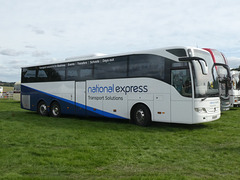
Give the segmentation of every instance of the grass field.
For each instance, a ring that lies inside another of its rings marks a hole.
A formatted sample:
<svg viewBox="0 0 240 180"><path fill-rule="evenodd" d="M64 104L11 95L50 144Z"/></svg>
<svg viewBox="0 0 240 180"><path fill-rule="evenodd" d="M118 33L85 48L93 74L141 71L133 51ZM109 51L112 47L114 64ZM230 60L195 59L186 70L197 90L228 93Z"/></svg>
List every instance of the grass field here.
<svg viewBox="0 0 240 180"><path fill-rule="evenodd" d="M223 113L221 119L213 122L197 125L181 125L161 123L155 123L149 127L140 127L130 124L126 121L107 119L91 119L75 117L54 118L48 117L42 117L33 112L22 110L19 103L9 100L0 100L0 179L240 179L240 109L235 108L227 112Z"/></svg>

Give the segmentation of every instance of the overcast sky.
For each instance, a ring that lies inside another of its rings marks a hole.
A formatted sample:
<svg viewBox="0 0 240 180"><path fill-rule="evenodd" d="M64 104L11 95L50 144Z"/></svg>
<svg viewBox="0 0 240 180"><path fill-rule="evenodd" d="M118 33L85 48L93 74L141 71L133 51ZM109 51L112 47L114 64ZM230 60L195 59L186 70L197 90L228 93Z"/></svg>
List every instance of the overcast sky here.
<svg viewBox="0 0 240 180"><path fill-rule="evenodd" d="M202 48L207 47L213 48L223 52L228 59L231 68L240 66L240 1L236 0L57 0L0 0L0 81L20 81L20 67L49 63L63 60L68 57L81 56L97 53L113 54L120 53L181 45L198 47Z"/></svg>

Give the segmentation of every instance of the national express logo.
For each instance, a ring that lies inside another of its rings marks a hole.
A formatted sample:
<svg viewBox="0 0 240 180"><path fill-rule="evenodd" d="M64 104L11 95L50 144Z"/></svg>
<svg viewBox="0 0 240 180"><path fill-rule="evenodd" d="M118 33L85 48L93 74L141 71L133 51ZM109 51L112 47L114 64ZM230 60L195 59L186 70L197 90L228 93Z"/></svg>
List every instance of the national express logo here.
<svg viewBox="0 0 240 180"><path fill-rule="evenodd" d="M148 87L147 85L133 86L116 86L113 84L110 86L100 86L98 83L96 86L88 87L88 93L116 93L114 92L119 93L125 93L125 95L128 93L134 92L135 93L143 93L148 92Z"/></svg>

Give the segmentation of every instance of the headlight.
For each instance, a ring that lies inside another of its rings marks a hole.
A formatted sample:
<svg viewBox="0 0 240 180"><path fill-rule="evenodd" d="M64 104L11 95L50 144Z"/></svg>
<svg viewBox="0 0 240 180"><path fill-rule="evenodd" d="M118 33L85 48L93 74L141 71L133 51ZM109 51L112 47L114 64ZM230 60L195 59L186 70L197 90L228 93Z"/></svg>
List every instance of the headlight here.
<svg viewBox="0 0 240 180"><path fill-rule="evenodd" d="M195 111L199 113L207 113L207 110L204 108L195 108Z"/></svg>

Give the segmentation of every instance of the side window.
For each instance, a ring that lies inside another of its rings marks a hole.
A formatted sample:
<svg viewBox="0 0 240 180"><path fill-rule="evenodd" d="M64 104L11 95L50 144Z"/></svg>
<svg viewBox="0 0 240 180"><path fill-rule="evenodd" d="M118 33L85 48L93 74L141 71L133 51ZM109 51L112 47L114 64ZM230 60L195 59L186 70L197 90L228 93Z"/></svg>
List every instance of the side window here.
<svg viewBox="0 0 240 180"><path fill-rule="evenodd" d="M93 65L76 65L74 66L68 66L67 69L66 76L66 80L75 80L79 81L83 80L92 79L93 67Z"/></svg>
<svg viewBox="0 0 240 180"><path fill-rule="evenodd" d="M159 79L164 80L165 78L165 72L164 74L165 68L165 58L159 56L151 55L133 55L129 57L129 71L128 73L129 77L141 77L145 76L146 77L150 77Z"/></svg>
<svg viewBox="0 0 240 180"><path fill-rule="evenodd" d="M57 81L64 81L65 79L65 64L52 64L54 65L49 65L36 67L24 68L22 70L22 82L40 82Z"/></svg>
<svg viewBox="0 0 240 180"><path fill-rule="evenodd" d="M69 66L68 68L67 66L66 79L67 80L78 80L78 67L76 66Z"/></svg>
<svg viewBox="0 0 240 180"><path fill-rule="evenodd" d="M103 59L102 62L98 64L94 64L94 78L98 79L113 78L122 78L127 77L127 57L115 57L117 58L112 58L111 61L105 62Z"/></svg>
<svg viewBox="0 0 240 180"><path fill-rule="evenodd" d="M48 81L48 77L44 69L39 69L37 74L37 78L36 81L39 82L44 82Z"/></svg>
<svg viewBox="0 0 240 180"><path fill-rule="evenodd" d="M86 80L94 78L93 77L93 65L84 65L86 66L81 66L81 68L79 70L79 80Z"/></svg>
<svg viewBox="0 0 240 180"><path fill-rule="evenodd" d="M47 78L47 75L44 70L39 70L38 73L38 78Z"/></svg>
<svg viewBox="0 0 240 180"><path fill-rule="evenodd" d="M171 70L171 85L174 86L177 91L183 96L188 97L192 97L192 91L191 80L190 76L189 69L180 69L176 70Z"/></svg>
<svg viewBox="0 0 240 180"><path fill-rule="evenodd" d="M169 50L165 50L170 53L171 53L176 56L180 57L184 57L187 56L185 49L167 49Z"/></svg>
<svg viewBox="0 0 240 180"><path fill-rule="evenodd" d="M41 82L56 81L64 81L65 79L65 63L61 63L63 64L56 64L41 66L38 67L37 77L35 81L37 82Z"/></svg>
<svg viewBox="0 0 240 180"><path fill-rule="evenodd" d="M48 80L51 81L61 81L65 80L65 67L57 67L53 68L49 68L44 71L46 72L48 76Z"/></svg>
<svg viewBox="0 0 240 180"><path fill-rule="evenodd" d="M33 82L36 78L37 68L23 68L22 71L22 80L23 84L25 82Z"/></svg>
<svg viewBox="0 0 240 180"><path fill-rule="evenodd" d="M28 69L25 74L24 77L25 78L35 78L36 76L36 70L34 69L35 70Z"/></svg>

